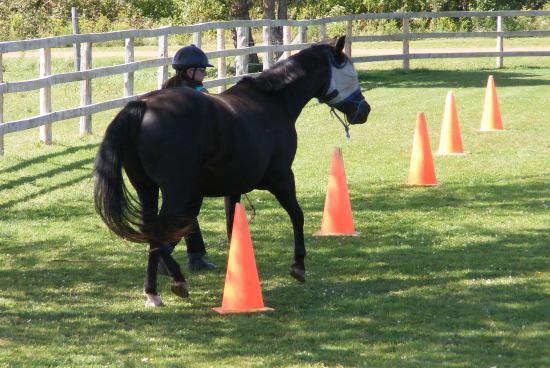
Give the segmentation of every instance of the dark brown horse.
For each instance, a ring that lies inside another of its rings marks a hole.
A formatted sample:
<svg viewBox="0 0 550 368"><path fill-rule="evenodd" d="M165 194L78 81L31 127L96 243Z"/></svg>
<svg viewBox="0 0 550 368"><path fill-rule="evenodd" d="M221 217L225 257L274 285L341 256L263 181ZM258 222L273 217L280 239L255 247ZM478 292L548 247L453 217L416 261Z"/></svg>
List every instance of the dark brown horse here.
<svg viewBox="0 0 550 368"><path fill-rule="evenodd" d="M172 278L172 291L182 297L188 296L187 286L178 264L171 256L167 244L178 241L189 232L200 210L196 205L204 197L228 196L237 203L241 195L255 189L269 190L291 217L294 233L294 262L290 268L290 274L300 282L305 282L305 251L303 229L304 216L296 198L294 176L291 168L297 147L296 119L308 101L315 97L344 113L349 124L363 124L367 119L370 109L359 88L358 78L351 62L343 52L344 40L342 36L335 46L320 44L301 51L255 77L245 77L236 85L219 95L208 95L186 88L177 88L155 91L127 104L117 115L107 129L95 161L95 205L99 214L110 229L119 236L132 241L149 243L149 257L145 287L149 305L162 305L156 289L156 276L160 257L164 261ZM122 168L137 193L137 200L131 196L124 183ZM159 188L163 196L159 212ZM234 213L228 213L229 223Z"/></svg>

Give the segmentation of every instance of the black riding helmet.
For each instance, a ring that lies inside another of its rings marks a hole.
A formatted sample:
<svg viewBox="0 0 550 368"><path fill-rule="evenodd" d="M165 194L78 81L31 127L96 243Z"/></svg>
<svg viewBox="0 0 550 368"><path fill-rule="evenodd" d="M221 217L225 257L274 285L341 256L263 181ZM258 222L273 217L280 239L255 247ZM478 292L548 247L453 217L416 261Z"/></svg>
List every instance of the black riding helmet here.
<svg viewBox="0 0 550 368"><path fill-rule="evenodd" d="M208 59L204 52L193 44L182 48L178 50L174 56L172 66L176 71L182 71L191 68L198 68L213 67L213 65L209 64Z"/></svg>

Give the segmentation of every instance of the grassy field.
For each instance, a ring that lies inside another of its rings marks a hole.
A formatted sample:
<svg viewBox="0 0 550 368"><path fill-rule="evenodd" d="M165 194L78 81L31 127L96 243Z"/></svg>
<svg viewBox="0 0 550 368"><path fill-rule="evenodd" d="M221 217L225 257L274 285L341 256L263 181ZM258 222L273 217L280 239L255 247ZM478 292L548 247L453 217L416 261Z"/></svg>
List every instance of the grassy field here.
<svg viewBox="0 0 550 368"><path fill-rule="evenodd" d="M92 209L92 161L105 128L116 111L99 114L93 117L94 134L79 139L77 120L55 123L52 146L39 145L37 129L5 136L6 150L0 164L0 367L415 367L550 367L550 261L549 256L550 156L550 59L506 59L506 69L493 70L494 58L473 60L414 61L410 73L396 69L400 63L359 64L363 91L373 109L367 125L351 127L351 140L346 140L339 124L329 116L328 108L313 101L305 108L297 124L299 148L294 166L299 200L305 212L308 282L300 286L286 272L292 258L292 233L289 218L270 195L261 191L249 194L257 212L250 226L265 303L276 310L272 313L221 317L210 310L221 303L227 252L221 199L206 199L200 219L211 260L221 267L214 272L187 273L192 297L184 301L171 295L165 278L158 283L167 307L153 310L143 308L142 287L146 257L145 246L125 242L110 234ZM437 147L446 91L455 90L466 157L434 157L439 186L427 188L405 186L417 111L425 111L433 150ZM362 233L358 238L316 238L310 235L319 229L332 150L342 146L356 229ZM506 132L478 133L487 75L494 74ZM6 96L6 121L30 114L37 105L36 95L20 94ZM94 83L94 101L121 95L122 79L113 77ZM35 72L25 59L6 59L8 76L31 77ZM78 100L78 86L70 84L54 91L61 106ZM154 87L156 77L154 71L137 73L136 91ZM55 60L54 68L70 68L70 60ZM176 248L176 258L185 264L184 250ZM109 59L97 61L96 65L114 63Z"/></svg>

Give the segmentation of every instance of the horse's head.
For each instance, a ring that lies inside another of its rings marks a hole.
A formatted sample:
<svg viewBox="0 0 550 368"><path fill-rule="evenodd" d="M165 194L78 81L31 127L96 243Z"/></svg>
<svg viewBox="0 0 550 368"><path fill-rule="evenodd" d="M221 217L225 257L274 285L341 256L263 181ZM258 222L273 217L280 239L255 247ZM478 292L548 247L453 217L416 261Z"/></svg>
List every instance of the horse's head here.
<svg viewBox="0 0 550 368"><path fill-rule="evenodd" d="M330 62L329 69L329 76L322 95L319 100L344 113L349 124L361 124L365 123L370 111L370 106L366 101L360 89L358 75L350 59L343 52L345 41L345 36L339 38L335 46L331 50L329 57Z"/></svg>

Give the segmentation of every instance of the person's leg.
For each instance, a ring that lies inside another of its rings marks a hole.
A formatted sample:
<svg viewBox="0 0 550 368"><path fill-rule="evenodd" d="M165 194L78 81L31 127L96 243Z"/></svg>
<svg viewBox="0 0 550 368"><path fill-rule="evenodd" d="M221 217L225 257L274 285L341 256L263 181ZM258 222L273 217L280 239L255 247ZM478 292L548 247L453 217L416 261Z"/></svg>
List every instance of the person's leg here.
<svg viewBox="0 0 550 368"><path fill-rule="evenodd" d="M205 257L206 253L205 245L200 228L198 221L197 220L193 226L192 232L185 238L185 240L187 247L188 267L191 271L207 269L208 270L217 268L215 265L207 261Z"/></svg>
<svg viewBox="0 0 550 368"><path fill-rule="evenodd" d="M217 268L217 266L207 261L205 257L206 253L205 245L197 218L191 226L191 232L185 239L187 248L188 266L189 270L193 271L200 270L208 270ZM189 212L196 217L199 213L203 198L198 198L198 199L189 204ZM161 259L159 263L158 273L166 276L170 276L162 259ZM173 251L178 242L169 243L170 255Z"/></svg>

